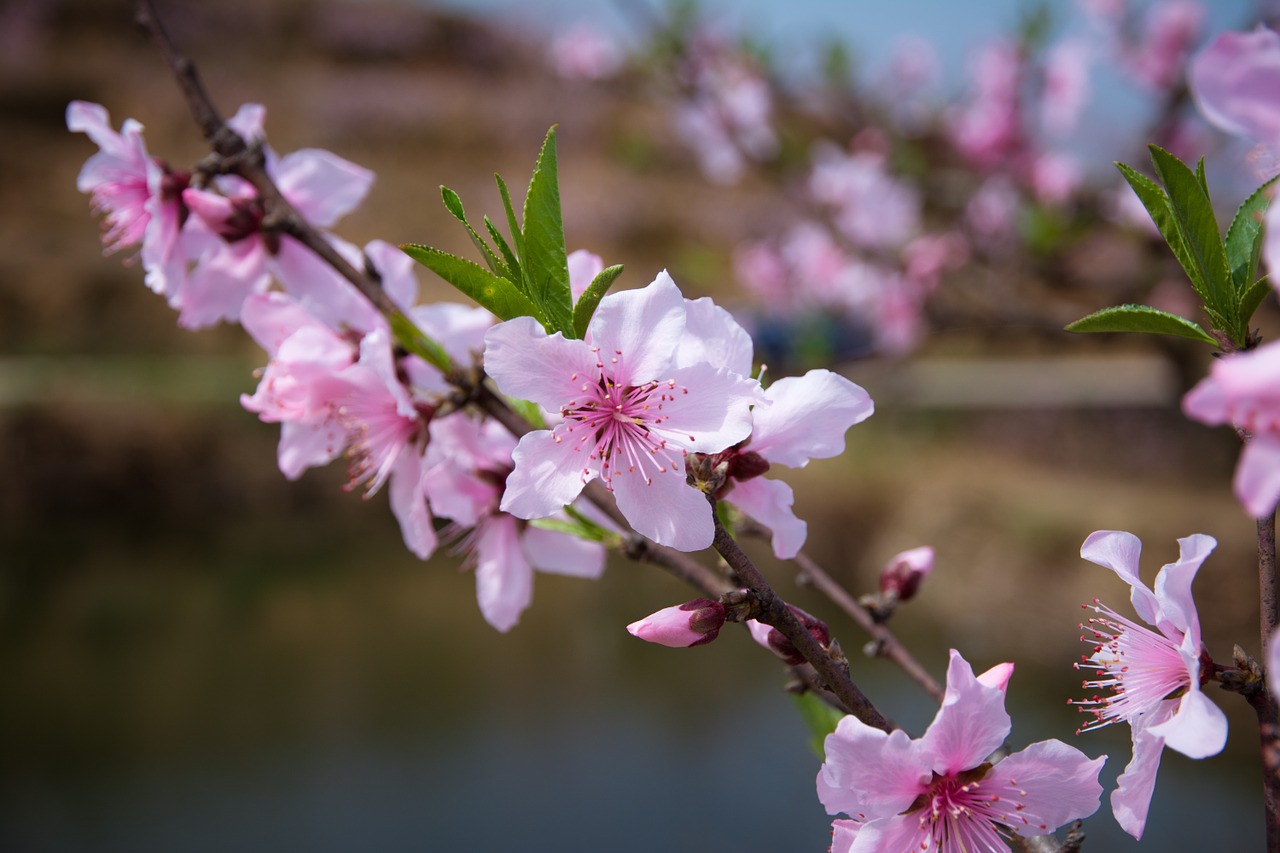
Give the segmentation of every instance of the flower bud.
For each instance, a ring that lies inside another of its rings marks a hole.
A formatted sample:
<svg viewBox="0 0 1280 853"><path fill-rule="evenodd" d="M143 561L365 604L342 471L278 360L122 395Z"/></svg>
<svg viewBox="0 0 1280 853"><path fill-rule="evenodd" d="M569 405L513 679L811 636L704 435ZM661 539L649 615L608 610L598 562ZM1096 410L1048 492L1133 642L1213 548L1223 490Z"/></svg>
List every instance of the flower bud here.
<svg viewBox="0 0 1280 853"><path fill-rule="evenodd" d="M775 628L755 620L748 620L746 624L753 638L757 643L771 651L789 665L797 665L805 662L805 658L784 634ZM792 605L787 605L795 617L809 632L819 644L825 648L830 644L830 632L824 622Z"/></svg>
<svg viewBox="0 0 1280 853"><path fill-rule="evenodd" d="M882 571L880 577L880 591L886 596L891 596L899 601L907 601L916 594L923 580L932 571L934 560L934 549L928 545L900 553L891 559Z"/></svg>
<svg viewBox="0 0 1280 853"><path fill-rule="evenodd" d="M705 598L698 598L677 606L665 608L627 626L628 632L642 640L676 648L690 647L711 642L716 638L725 621L725 607L720 602Z"/></svg>

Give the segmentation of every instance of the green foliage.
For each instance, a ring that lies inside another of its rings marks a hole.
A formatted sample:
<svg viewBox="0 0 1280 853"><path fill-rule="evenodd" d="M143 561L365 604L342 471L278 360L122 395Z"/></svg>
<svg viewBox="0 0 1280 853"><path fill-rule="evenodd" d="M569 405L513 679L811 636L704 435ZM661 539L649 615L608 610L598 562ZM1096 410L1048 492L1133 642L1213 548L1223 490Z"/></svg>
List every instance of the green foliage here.
<svg viewBox="0 0 1280 853"><path fill-rule="evenodd" d="M1255 279L1263 235L1263 215L1269 202L1267 190L1270 182L1257 190L1241 206L1233 220L1224 242L1208 192L1203 159L1193 169L1162 148L1149 146L1158 183L1123 164L1116 163L1186 273L1212 327L1239 347L1246 344L1250 319L1269 291L1264 279ZM1069 332L1143 332L1187 337L1217 346L1220 341L1190 320L1143 306L1125 305L1094 313L1066 327Z"/></svg>
<svg viewBox="0 0 1280 853"><path fill-rule="evenodd" d="M809 745L821 760L825 757L824 742L827 736L833 732L844 715L814 694L807 692L798 694L791 694L794 702L810 733Z"/></svg>
<svg viewBox="0 0 1280 853"><path fill-rule="evenodd" d="M1179 316L1146 306L1130 304L1104 309L1074 322L1066 327L1067 332L1132 332L1170 335L1194 339L1216 346L1216 341L1197 324Z"/></svg>
<svg viewBox="0 0 1280 853"><path fill-rule="evenodd" d="M511 238L505 238L487 215L482 220L492 246L469 223L459 194L442 185L441 196L446 209L463 225L488 269L428 246L408 243L400 248L502 320L532 315L550 333L560 332L567 338L580 338L600 300L621 271L621 266L609 267L593 281L575 307L572 300L558 180L554 125L547 133L536 161L523 204L523 226L517 219L508 186L499 174L495 178Z"/></svg>

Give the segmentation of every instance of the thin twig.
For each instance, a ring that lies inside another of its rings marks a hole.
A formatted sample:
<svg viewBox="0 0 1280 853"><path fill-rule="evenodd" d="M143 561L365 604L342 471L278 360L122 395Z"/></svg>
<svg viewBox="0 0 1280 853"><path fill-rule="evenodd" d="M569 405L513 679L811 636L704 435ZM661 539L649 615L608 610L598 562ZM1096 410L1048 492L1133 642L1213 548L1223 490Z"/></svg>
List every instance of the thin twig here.
<svg viewBox="0 0 1280 853"><path fill-rule="evenodd" d="M748 556L724 527L715 513L713 503L713 515L715 527L713 546L747 588L751 589L761 603L762 611L757 620L777 629L814 668L825 684L844 706L846 711L868 725L889 732L895 727L870 701L851 679L846 667L837 662L800 622L774 590Z"/></svg>

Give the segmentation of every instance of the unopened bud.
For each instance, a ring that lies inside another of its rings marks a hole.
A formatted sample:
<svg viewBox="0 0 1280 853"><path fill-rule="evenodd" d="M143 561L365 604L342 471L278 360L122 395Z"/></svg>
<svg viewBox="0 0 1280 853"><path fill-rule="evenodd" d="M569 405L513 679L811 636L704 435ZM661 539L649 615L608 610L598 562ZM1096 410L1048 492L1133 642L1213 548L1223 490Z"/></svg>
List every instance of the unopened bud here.
<svg viewBox="0 0 1280 853"><path fill-rule="evenodd" d="M903 552L891 558L882 571L880 577L880 590L883 595L892 597L899 601L906 601L914 597L924 579L932 571L934 560L934 549L928 545Z"/></svg>
<svg viewBox="0 0 1280 853"><path fill-rule="evenodd" d="M699 598L677 606L665 608L627 626L628 632L642 640L676 648L684 648L708 643L716 638L725 621L725 607L720 602L705 598Z"/></svg>
<svg viewBox="0 0 1280 853"><path fill-rule="evenodd" d="M805 662L805 658L785 635L776 628L754 620L749 620L746 624L753 638L759 644L773 652L789 665L797 665ZM830 632L824 622L792 605L787 605L789 610L809 632L819 644L825 648L830 644Z"/></svg>

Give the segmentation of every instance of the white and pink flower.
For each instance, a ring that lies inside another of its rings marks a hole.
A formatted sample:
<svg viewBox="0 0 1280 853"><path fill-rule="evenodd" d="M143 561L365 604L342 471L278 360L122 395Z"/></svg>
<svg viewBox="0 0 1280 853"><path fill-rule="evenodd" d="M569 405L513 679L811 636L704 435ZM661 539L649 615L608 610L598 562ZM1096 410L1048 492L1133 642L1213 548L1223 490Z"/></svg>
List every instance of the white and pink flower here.
<svg viewBox="0 0 1280 853"><path fill-rule="evenodd" d="M1005 692L1013 667L1006 662L977 677L960 654L952 649L943 704L922 738L912 739L900 729L887 733L846 715L825 742L826 759L817 777L818 796L830 815L846 814L848 818L834 820L831 853L874 853L915 850L951 853L1004 850L1011 836L1032 837L1048 834L1068 822L1091 815L1098 807L1102 790L1097 778L1106 756L1094 759L1057 740L1041 741L992 764L990 758L1011 731L1011 720L1004 708Z"/></svg>
<svg viewBox="0 0 1280 853"><path fill-rule="evenodd" d="M1150 628L1124 617L1095 599L1088 607L1100 615L1088 620L1082 640L1095 644L1094 652L1075 666L1095 674L1083 687L1107 692L1073 703L1096 718L1082 732L1121 722L1130 724L1134 752L1111 797L1112 810L1121 827L1137 839L1142 836L1164 746L1196 759L1214 756L1224 748L1227 732L1226 715L1200 690L1212 672L1212 664L1203 646L1191 586L1200 565L1217 544L1213 538L1199 533L1179 540L1179 559L1160 568L1153 591L1139 579L1140 540L1128 532L1103 530L1090 535L1081 548L1081 557L1111 570L1130 585L1133 610Z"/></svg>

